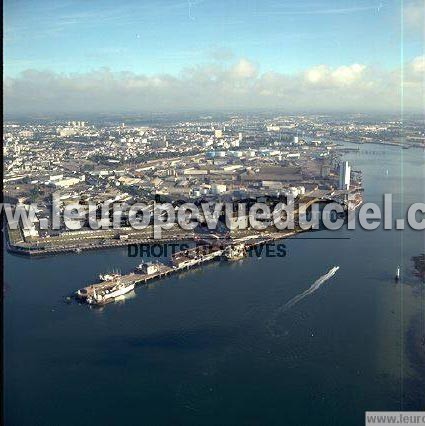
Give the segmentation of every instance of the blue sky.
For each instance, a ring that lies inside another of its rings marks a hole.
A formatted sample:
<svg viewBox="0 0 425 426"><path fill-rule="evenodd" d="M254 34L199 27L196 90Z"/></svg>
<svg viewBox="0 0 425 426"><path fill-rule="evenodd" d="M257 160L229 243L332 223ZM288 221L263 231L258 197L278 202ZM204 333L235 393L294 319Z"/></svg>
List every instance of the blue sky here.
<svg viewBox="0 0 425 426"><path fill-rule="evenodd" d="M246 57L260 65L262 71L292 72L319 64L334 66L358 62L384 67L393 67L400 63L400 2L392 0L350 0L298 1L260 0L252 1L230 0L173 0L103 1L6 0L4 10L5 34L5 75L14 75L28 68L61 72L86 72L100 67L146 73L178 73L182 68L214 60L229 60L232 56ZM404 53L407 59L420 54L420 40L407 37L404 44Z"/></svg>
<svg viewBox="0 0 425 426"><path fill-rule="evenodd" d="M425 0L94 0L5 0L4 5L4 95L6 110L17 112L30 111L126 111L225 108L284 108L288 110L379 110L396 110L400 108L400 97L403 92L406 106L415 110L423 108L425 64L424 46Z"/></svg>

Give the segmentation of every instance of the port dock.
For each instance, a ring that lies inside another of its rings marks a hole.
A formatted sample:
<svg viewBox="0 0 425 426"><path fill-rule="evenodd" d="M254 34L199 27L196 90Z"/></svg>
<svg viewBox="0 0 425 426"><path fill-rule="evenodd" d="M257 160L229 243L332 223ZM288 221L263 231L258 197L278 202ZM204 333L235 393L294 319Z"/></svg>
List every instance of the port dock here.
<svg viewBox="0 0 425 426"><path fill-rule="evenodd" d="M207 262L221 257L223 253L224 249L211 245L202 245L187 250L175 253L170 260L170 264L160 263L150 263L142 264L134 271L128 274L123 275L119 274L113 274L110 279L95 283L81 289L75 293L75 297L79 300L95 305L103 305L112 301L111 298L99 301L91 302L96 299L96 295L109 293L110 289L119 286L132 289L136 285L145 284L153 280L163 278L173 273L196 267Z"/></svg>
<svg viewBox="0 0 425 426"><path fill-rule="evenodd" d="M279 237L271 235L267 237L247 237L236 240L223 242L218 241L211 243L204 242L193 248L178 252L171 256L168 264L158 262L141 264L132 272L124 275L118 274L112 274L108 280L103 279L101 282L91 284L77 291L74 296L78 300L95 305L103 305L113 301L115 297L104 298L96 300L97 295L102 294L107 295L114 291L115 288L127 288L131 290L137 285L142 285L154 280L166 277L174 273L197 267L211 261L221 259L227 252L229 248L244 246L246 252L256 246L267 244L277 239L282 239L282 233ZM286 237L296 233L286 233Z"/></svg>

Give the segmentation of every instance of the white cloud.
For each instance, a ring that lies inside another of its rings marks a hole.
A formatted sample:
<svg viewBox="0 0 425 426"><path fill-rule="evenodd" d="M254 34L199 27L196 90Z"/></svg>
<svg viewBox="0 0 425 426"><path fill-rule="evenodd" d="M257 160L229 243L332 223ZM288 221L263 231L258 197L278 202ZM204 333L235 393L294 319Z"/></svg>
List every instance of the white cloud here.
<svg viewBox="0 0 425 426"><path fill-rule="evenodd" d="M87 73L61 74L29 70L16 77L4 79L4 102L6 113L66 113L71 112L86 113L196 110L273 108L280 108L290 111L307 110L324 111L348 111L399 110L401 90L399 69L389 71L374 69L357 63L335 67L318 65L297 73L289 74L270 72L261 73L256 65L245 58L230 64L216 63L201 65L183 70L179 76L164 74L151 75L128 72L112 72L106 68ZM404 105L406 109L420 110L424 107L423 100L424 56L419 56L405 66Z"/></svg>
<svg viewBox="0 0 425 426"><path fill-rule="evenodd" d="M325 77L328 72L328 67L324 65L318 65L306 71L306 78L308 82L315 84L320 82L324 80Z"/></svg>
<svg viewBox="0 0 425 426"><path fill-rule="evenodd" d="M349 66L343 66L339 67L332 72L332 76L333 80L339 84L344 85L350 85L357 81L361 79L364 71L367 66L356 63Z"/></svg>
<svg viewBox="0 0 425 426"><path fill-rule="evenodd" d="M418 74L422 76L422 78L424 78L425 70L425 55L415 57L411 63L411 65L413 72Z"/></svg>
<svg viewBox="0 0 425 426"><path fill-rule="evenodd" d="M257 74L257 69L254 64L247 60L242 58L239 62L232 67L232 71L235 77L238 78L252 78L256 76Z"/></svg>
<svg viewBox="0 0 425 426"><path fill-rule="evenodd" d="M417 94L416 95L417 97L422 96L422 106L425 111L425 55L422 55L415 58L405 67L403 76L405 89Z"/></svg>
<svg viewBox="0 0 425 426"><path fill-rule="evenodd" d="M305 72L305 77L308 82L312 84L320 84L326 86L347 86L352 84L361 79L366 66L359 64L354 64L347 66L341 66L335 69L332 69L325 65L321 65L315 66Z"/></svg>

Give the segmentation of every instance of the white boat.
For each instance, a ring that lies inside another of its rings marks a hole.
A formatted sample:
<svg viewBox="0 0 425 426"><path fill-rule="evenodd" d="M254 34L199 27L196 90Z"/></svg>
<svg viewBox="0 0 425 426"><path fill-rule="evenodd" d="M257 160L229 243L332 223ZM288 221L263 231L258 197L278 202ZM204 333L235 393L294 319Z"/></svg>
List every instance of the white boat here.
<svg viewBox="0 0 425 426"><path fill-rule="evenodd" d="M104 304L128 293L133 290L135 286L135 282L126 284L121 282L119 282L110 288L99 291L94 290L92 296L87 298L87 303L94 305Z"/></svg>
<svg viewBox="0 0 425 426"><path fill-rule="evenodd" d="M329 272L329 274L334 275L340 268L340 266L334 266Z"/></svg>

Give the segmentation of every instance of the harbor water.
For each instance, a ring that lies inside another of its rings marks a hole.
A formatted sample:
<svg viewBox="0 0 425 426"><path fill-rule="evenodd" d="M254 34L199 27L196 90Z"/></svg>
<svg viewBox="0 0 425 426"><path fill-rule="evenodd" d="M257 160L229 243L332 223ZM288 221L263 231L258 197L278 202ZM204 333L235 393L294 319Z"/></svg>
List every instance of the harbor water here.
<svg viewBox="0 0 425 426"><path fill-rule="evenodd" d="M409 229L388 231L381 227L373 231L359 229L305 233L284 241L287 256L253 256L237 262L216 262L139 287L120 301L96 310L76 303L64 304L64 296L96 280L97 274L117 269L126 274L141 262L140 258L128 257L126 248L31 259L4 254L4 408L6 425L60 424L65 425L113 424L176 425L275 425L363 425L364 411L423 410L425 406L425 347L420 341L425 335L425 289L414 276L411 257L425 252L424 232ZM355 170L363 170L364 201L382 203L384 193L393 193L395 218L403 216L408 204L425 201L425 152L418 149L401 150L396 147L369 145L345 155ZM340 268L315 291L288 307L286 303L308 289L334 266ZM396 284L394 277L397 265L401 265L401 280Z"/></svg>

